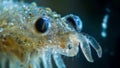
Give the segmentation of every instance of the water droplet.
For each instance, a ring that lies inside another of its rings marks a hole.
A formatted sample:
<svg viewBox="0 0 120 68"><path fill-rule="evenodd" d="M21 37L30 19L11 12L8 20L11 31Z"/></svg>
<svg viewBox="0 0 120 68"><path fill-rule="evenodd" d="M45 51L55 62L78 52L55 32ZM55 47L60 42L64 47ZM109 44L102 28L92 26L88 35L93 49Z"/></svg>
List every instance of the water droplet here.
<svg viewBox="0 0 120 68"><path fill-rule="evenodd" d="M8 24L13 26L15 24L11 22Z"/></svg>
<svg viewBox="0 0 120 68"><path fill-rule="evenodd" d="M0 32L4 31L3 30L3 28L0 28Z"/></svg>

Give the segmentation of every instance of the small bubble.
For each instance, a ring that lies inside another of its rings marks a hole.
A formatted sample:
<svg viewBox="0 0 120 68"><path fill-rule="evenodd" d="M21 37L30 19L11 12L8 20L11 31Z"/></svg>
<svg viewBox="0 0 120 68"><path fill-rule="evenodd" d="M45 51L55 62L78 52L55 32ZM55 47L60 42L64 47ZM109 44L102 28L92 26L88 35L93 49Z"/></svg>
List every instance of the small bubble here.
<svg viewBox="0 0 120 68"><path fill-rule="evenodd" d="M34 2L33 1L31 5L33 6L37 6L38 5Z"/></svg>
<svg viewBox="0 0 120 68"><path fill-rule="evenodd" d="M3 28L0 28L0 32L4 31L3 30Z"/></svg>
<svg viewBox="0 0 120 68"><path fill-rule="evenodd" d="M13 26L14 24L15 23L10 22L12 23L10 23L8 24Z"/></svg>

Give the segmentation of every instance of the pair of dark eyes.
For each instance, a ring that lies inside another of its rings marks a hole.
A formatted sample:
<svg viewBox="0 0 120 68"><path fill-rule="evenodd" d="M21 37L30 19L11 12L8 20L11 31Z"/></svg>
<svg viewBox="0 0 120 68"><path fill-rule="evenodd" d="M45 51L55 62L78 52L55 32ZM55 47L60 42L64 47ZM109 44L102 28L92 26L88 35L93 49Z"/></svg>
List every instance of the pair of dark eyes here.
<svg viewBox="0 0 120 68"><path fill-rule="evenodd" d="M51 23L49 19L45 17L42 17L36 20L38 21L35 22L35 26L34 26L37 32L44 33L49 29L50 25L50 23ZM73 25L76 30L76 31L80 32L82 28L82 23L79 17L75 15L69 14L71 15L68 15L64 17L66 20L67 21Z"/></svg>

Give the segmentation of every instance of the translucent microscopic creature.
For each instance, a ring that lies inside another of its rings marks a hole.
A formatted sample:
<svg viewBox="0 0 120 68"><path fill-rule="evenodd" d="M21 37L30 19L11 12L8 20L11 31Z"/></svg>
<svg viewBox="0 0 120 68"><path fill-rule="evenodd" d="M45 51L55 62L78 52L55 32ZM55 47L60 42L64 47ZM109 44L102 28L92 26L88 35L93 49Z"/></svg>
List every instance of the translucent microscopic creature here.
<svg viewBox="0 0 120 68"><path fill-rule="evenodd" d="M0 68L40 68L41 66L40 62L41 63L43 64L44 68L53 68L51 59L52 57L55 62L56 66L59 68L66 68L66 67L61 57L61 55L64 55L70 57L77 55L77 54L79 50L79 45L81 48L83 53L88 61L93 62L93 59L91 53L90 45L95 49L98 55L98 57L101 57L102 53L102 50L100 46L95 39L87 34L81 32L82 28L82 22L78 16L72 14L62 17L58 14L50 9L51 8L42 7L38 7L34 2L30 4L29 4L22 2L14 2L11 0L0 0Z"/></svg>

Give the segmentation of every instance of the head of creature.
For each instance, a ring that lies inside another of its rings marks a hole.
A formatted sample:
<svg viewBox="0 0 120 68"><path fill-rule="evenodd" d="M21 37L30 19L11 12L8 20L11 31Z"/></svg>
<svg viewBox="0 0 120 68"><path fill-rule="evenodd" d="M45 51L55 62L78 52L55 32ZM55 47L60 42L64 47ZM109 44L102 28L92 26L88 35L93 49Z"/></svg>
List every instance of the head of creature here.
<svg viewBox="0 0 120 68"><path fill-rule="evenodd" d="M0 63L2 63L3 68L5 68L4 62L10 61L9 63L11 64L10 68L17 68L13 66L18 66L18 62L20 65L22 60L23 63L24 61L23 66L27 66L24 68L31 68L31 64L33 68L37 68L41 59L45 68L52 68L51 60L51 56L53 56L53 58L58 68L65 68L65 66L61 58L61 56L60 54L71 57L72 56L74 56L78 53L79 49L79 45L80 46L83 53L88 61L93 62L92 56L91 53L90 45L95 49L98 55L98 57L101 57L102 55L102 50L100 46L94 38L88 35L81 32L82 28L82 23L81 19L77 16L72 14L62 17L58 14L50 9L51 8L39 7L34 4L36 3L28 4L21 2L20 3L18 2L15 3L10 0L11 1L4 1L0 2L0 26Z"/></svg>

